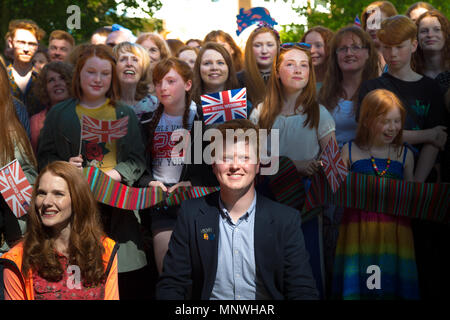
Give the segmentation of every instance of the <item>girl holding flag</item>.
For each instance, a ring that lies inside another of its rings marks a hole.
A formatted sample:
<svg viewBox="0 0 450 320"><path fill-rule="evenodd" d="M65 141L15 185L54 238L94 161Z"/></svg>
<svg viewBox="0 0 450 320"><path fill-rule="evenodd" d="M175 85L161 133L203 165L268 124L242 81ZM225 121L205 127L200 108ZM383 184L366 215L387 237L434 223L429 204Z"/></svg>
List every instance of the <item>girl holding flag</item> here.
<svg viewBox="0 0 450 320"><path fill-rule="evenodd" d="M33 185L37 174L36 169L37 165L31 145L26 132L22 124L19 120L11 92L7 72L2 63L0 63L0 168L4 167L15 159L17 159L25 174L28 181ZM9 250L16 241L20 239L25 230L26 223L24 218L17 219L0 194L0 256ZM0 301L3 296L3 269L0 265Z"/></svg>
<svg viewBox="0 0 450 320"><path fill-rule="evenodd" d="M193 71L193 78L192 99L199 107L198 114L202 116L201 105L201 95L211 93L219 92L238 88L238 83L232 59L227 50L221 44L213 42L206 42L198 54Z"/></svg>
<svg viewBox="0 0 450 320"><path fill-rule="evenodd" d="M334 299L419 299L418 287L413 238L409 218L399 217L349 208L345 208L341 223L334 266L333 289ZM392 92L382 89L376 89L367 94L362 103L355 140L345 145L342 150L342 158L351 171L385 178L413 180L413 173L414 161L413 154L402 143L402 130L405 118L406 112L400 101ZM380 282L367 280L374 271L370 271L373 266L377 268ZM365 186L361 186L362 193Z"/></svg>
<svg viewBox="0 0 450 320"><path fill-rule="evenodd" d="M119 83L116 71L116 63L111 49L104 45L87 45L80 55L75 68L72 84L75 98L66 100L52 107L46 117L39 141L38 150L38 157L39 167L43 168L48 164L57 160L67 161L81 170L86 165L97 167L115 181L131 186L136 182L145 170L144 149L137 118L133 110L128 106L118 101L119 93ZM133 212L124 212L116 208L101 205L102 217L105 230L108 235L120 244L118 255L119 285L121 297L126 299L140 294L139 284L143 283L140 275L136 275L147 263L144 251L140 250L142 243L138 221ZM126 134L120 138L96 141L87 138L85 130L81 130L80 122L83 116L88 116L94 120L111 121L128 118Z"/></svg>

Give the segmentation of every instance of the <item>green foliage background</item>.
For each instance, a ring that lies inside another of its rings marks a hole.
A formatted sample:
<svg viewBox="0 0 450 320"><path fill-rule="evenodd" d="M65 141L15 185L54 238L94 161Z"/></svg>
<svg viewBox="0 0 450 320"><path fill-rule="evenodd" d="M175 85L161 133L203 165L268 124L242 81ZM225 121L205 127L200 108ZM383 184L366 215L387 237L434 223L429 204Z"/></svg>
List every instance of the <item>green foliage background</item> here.
<svg viewBox="0 0 450 320"><path fill-rule="evenodd" d="M64 30L70 32L74 37L77 43L89 40L90 36L97 28L118 23L130 29L135 32L139 30L146 31L160 30L162 27L162 22L155 19L150 19L128 18L123 15L118 15L112 8L116 8L117 4L115 0L7 0L0 0L0 34L3 38L8 29L9 21L13 19L33 19L47 34L43 42L47 44L48 35L52 31L56 29ZM81 10L81 29L67 30L66 23L71 14L66 12L69 5L75 5L79 6ZM120 0L128 8L140 8L152 17L155 12L161 8L161 4L160 0L143 0L148 6L149 10L143 10L136 0ZM4 41L0 41L0 46L2 52L4 48Z"/></svg>
<svg viewBox="0 0 450 320"><path fill-rule="evenodd" d="M361 0L357 1L345 0L323 0L307 1L308 5L300 6L299 3L305 1L287 0L277 0L292 4L292 8L300 15L307 15L307 26L291 24L282 26L283 29L280 33L281 40L284 42L295 42L299 40L306 30L314 26L321 25L335 31L349 24L353 24L357 14L360 19L362 11L365 7L375 0ZM446 0L428 0L427 2L431 4L449 18L450 10L450 1ZM414 0L390 0L396 8L399 14L404 14L409 6L417 1ZM330 13L323 13L318 11L317 8L320 4L325 6L329 3Z"/></svg>

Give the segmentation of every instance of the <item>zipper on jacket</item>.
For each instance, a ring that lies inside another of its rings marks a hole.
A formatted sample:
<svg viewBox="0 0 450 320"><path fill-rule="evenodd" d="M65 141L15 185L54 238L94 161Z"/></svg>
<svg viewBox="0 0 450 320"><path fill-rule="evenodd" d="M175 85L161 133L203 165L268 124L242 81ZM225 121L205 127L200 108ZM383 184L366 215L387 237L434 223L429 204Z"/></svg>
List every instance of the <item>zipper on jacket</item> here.
<svg viewBox="0 0 450 320"><path fill-rule="evenodd" d="M22 273L15 262L11 260L3 258L0 258L0 264L2 264L6 269L8 266L7 267L8 263L10 268L11 266L13 270L13 271L17 271L15 272L20 275L20 280L23 286L23 288L25 296L25 300L29 300L27 294L25 280Z"/></svg>

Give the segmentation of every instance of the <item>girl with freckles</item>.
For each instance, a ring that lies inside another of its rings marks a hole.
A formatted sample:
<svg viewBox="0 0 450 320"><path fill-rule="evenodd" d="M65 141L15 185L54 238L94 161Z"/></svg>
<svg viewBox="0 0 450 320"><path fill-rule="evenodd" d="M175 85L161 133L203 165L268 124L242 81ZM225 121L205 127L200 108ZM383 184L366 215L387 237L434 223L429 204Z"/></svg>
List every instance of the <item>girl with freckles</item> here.
<svg viewBox="0 0 450 320"><path fill-rule="evenodd" d="M272 65L271 76L268 82L267 93L263 102L256 107L252 112L250 120L259 125L263 129L279 129L279 157L283 156L292 160L307 186L308 177L313 175L320 170L320 162L317 158L330 139L335 139L335 122L325 107L317 103L315 76L309 46L302 43L295 44L282 44L279 57ZM305 243L310 256L313 272L319 291L323 293L322 270L324 270L323 254L317 243L322 238L321 231L322 218L319 216L303 224L302 228L305 235Z"/></svg>
<svg viewBox="0 0 450 320"><path fill-rule="evenodd" d="M184 153L176 154L173 149L177 144L186 142L185 137L179 130L190 131L197 116L196 104L191 102L192 73L191 69L187 63L177 58L173 57L160 61L153 70L153 80L159 104L155 111L146 113L141 118L141 126L142 134L146 143L146 156L147 170L138 183L143 187L161 188L165 193L171 193L180 187L192 186L191 177L184 159ZM158 271L161 274L163 259L168 249L168 245L177 217L177 206L152 208L144 211L141 218L144 225L151 224L154 254Z"/></svg>
<svg viewBox="0 0 450 320"><path fill-rule="evenodd" d="M417 270L415 258L414 242L411 227L411 221L407 218L350 208L345 208L341 223L334 264L333 287L333 298L354 300L367 299L419 299ZM361 174L393 179L413 180L414 157L412 153L402 142L402 130L406 114L405 108L395 94L385 89L376 89L367 94L362 103L355 140L345 145L342 150L342 158L350 170ZM370 274L369 266L377 266L381 271L380 282L375 289L368 286Z"/></svg>

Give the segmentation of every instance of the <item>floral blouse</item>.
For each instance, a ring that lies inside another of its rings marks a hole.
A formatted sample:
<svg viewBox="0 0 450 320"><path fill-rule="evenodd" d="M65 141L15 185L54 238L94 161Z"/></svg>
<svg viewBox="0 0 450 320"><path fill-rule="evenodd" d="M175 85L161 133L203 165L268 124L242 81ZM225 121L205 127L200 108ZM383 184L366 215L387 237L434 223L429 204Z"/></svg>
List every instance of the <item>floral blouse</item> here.
<svg viewBox="0 0 450 320"><path fill-rule="evenodd" d="M37 272L33 272L33 276L34 296L35 300L104 300L105 290L104 284L101 284L94 287L84 287L81 280L78 284L77 281L77 274L73 272L77 268L70 268L68 258L58 253L58 258L65 271L61 280L57 282L51 282L39 276Z"/></svg>

